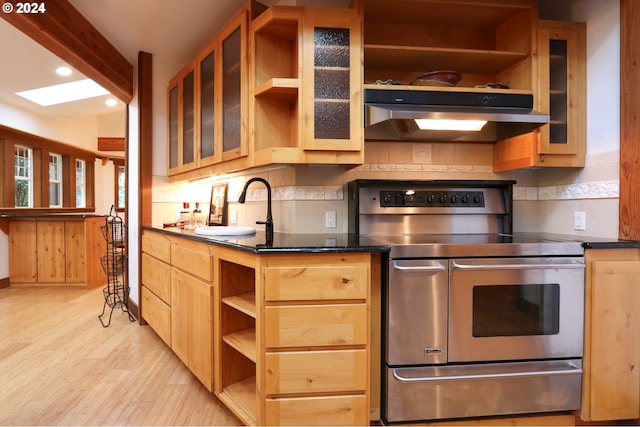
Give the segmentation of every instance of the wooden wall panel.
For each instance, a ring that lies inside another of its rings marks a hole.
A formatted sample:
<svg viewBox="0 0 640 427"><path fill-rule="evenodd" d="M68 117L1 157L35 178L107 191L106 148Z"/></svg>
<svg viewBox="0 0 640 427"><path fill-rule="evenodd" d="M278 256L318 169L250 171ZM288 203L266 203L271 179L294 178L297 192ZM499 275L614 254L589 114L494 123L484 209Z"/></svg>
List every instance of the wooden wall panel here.
<svg viewBox="0 0 640 427"><path fill-rule="evenodd" d="M640 120L640 66L638 60L640 53L640 3L636 0L620 0L620 89L621 93L620 118L620 176L619 219L619 238L640 240L640 199L637 194L640 183Z"/></svg>

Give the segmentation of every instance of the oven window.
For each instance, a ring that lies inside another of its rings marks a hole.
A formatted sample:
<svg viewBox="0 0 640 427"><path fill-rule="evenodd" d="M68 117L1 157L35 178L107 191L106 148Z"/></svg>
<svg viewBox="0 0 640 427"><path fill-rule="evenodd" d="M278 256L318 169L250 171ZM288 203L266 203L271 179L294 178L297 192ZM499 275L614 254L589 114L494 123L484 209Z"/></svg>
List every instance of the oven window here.
<svg viewBox="0 0 640 427"><path fill-rule="evenodd" d="M560 293L558 284L527 284L525 285L481 285L473 287L473 316L472 333L474 337L524 336L537 335L556 335L559 331L559 301Z"/></svg>

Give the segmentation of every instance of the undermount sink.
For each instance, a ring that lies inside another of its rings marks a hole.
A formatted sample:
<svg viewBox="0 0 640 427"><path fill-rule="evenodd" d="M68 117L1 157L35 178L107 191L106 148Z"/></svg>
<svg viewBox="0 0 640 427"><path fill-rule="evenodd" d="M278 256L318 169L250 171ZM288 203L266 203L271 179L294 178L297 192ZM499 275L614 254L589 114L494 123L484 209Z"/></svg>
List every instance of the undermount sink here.
<svg viewBox="0 0 640 427"><path fill-rule="evenodd" d="M195 234L199 235L210 236L233 236L250 235L255 233L255 228L242 226L206 226L204 227L200 227L195 229Z"/></svg>

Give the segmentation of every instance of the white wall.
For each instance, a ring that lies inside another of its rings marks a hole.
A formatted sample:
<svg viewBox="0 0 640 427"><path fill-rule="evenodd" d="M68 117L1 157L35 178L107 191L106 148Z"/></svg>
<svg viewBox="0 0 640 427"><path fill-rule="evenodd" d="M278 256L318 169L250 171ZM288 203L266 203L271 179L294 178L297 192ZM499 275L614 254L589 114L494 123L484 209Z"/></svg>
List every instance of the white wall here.
<svg viewBox="0 0 640 427"><path fill-rule="evenodd" d="M587 23L587 150L586 165L584 169L543 169L536 171L536 181L520 191L514 209L514 229L585 236L618 238L619 172L620 142L620 86L619 82L620 68L619 0L577 0L565 3L549 0L540 0L540 16L546 19L569 20ZM586 231L574 231L573 217L575 211L586 212Z"/></svg>

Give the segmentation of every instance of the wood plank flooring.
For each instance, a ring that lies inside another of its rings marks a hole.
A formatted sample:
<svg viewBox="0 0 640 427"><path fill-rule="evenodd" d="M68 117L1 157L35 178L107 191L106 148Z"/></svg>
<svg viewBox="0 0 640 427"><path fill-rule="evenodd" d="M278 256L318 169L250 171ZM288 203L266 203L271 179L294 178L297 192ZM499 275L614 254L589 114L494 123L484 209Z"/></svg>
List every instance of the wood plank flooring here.
<svg viewBox="0 0 640 427"><path fill-rule="evenodd" d="M119 310L114 310L111 325L103 329L97 316L101 313L104 300L101 289L8 287L0 290L0 425L242 425L239 420L204 387L149 327L130 322L126 314Z"/></svg>

